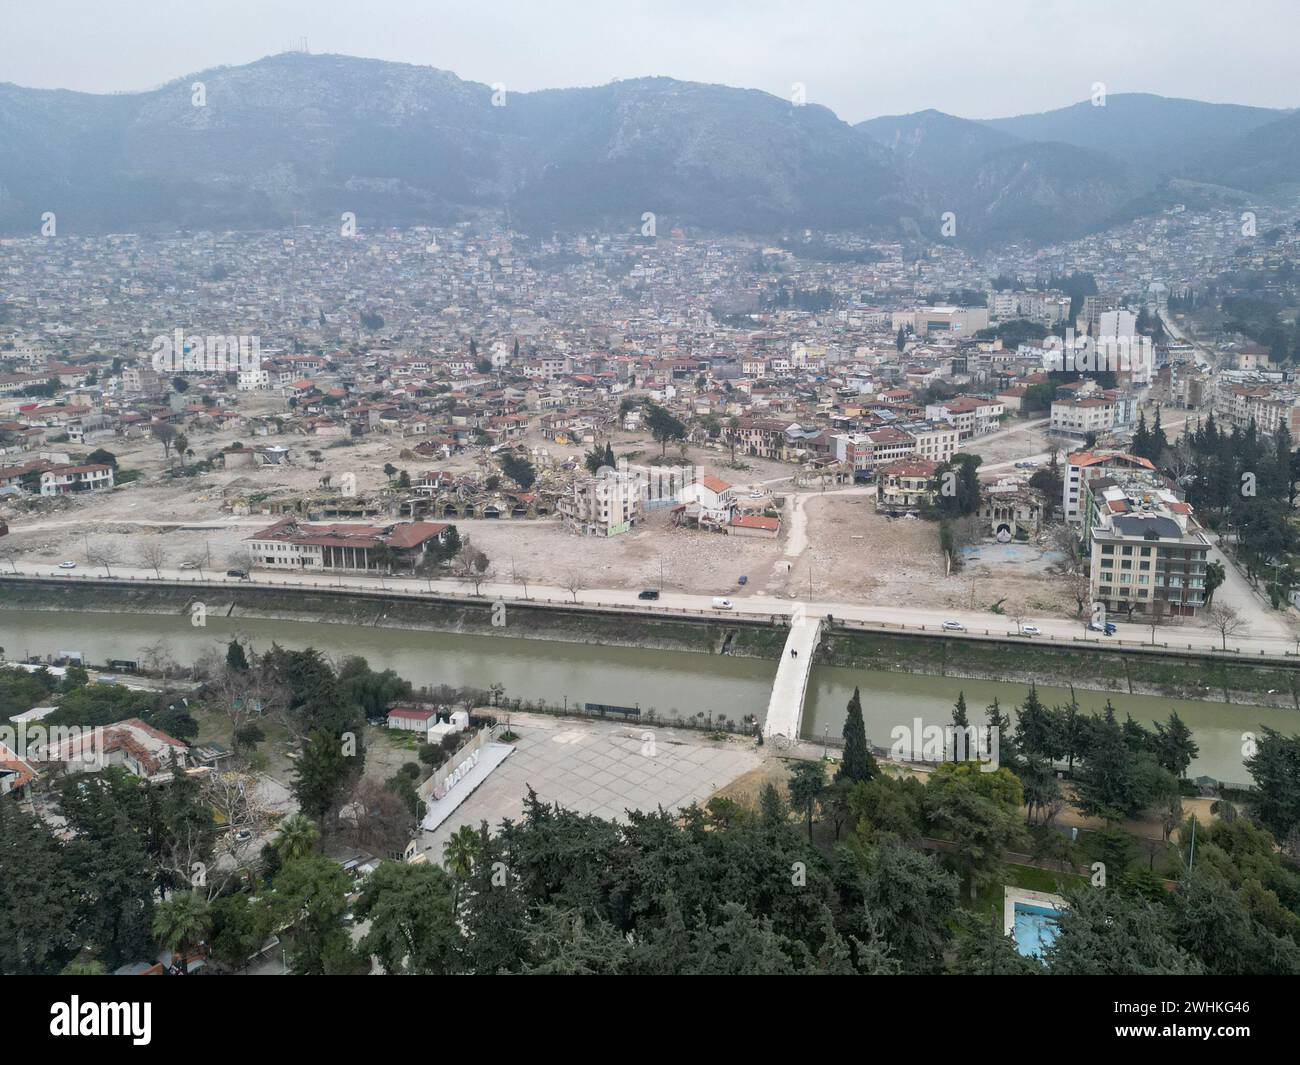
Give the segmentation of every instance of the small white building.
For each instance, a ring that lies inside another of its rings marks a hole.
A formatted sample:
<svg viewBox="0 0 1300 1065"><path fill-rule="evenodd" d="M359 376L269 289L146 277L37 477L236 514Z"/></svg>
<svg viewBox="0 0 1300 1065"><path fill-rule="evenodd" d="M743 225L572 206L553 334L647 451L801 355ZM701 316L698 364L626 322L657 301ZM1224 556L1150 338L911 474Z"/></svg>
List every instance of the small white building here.
<svg viewBox="0 0 1300 1065"><path fill-rule="evenodd" d="M388 728L408 731L423 732L428 730L431 722L436 721L436 713L433 709L410 706L395 706L388 711L386 722Z"/></svg>

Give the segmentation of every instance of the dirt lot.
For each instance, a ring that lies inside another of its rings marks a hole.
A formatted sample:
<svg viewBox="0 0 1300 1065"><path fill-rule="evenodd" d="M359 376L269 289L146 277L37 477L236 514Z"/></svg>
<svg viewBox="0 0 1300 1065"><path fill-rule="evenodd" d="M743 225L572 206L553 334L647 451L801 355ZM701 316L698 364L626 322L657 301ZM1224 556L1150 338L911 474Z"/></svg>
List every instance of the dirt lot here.
<svg viewBox="0 0 1300 1065"><path fill-rule="evenodd" d="M937 524L913 518L892 519L877 513L871 497L830 494L807 499L809 548L795 564L789 587L805 591L811 564L814 595L849 602L918 607L982 609L1003 598L1006 613L1071 614L1076 604L1046 571L1050 560L1045 554L1048 545L1014 545L982 544L959 572L947 577L939 546Z"/></svg>
<svg viewBox="0 0 1300 1065"><path fill-rule="evenodd" d="M965 452L980 455L983 460L982 466L999 466L1034 455L1046 453L1050 450L1045 424L1040 424L1041 419L1035 418L1030 421L1031 427L1020 427L1016 421L1009 421L1004 428L985 438L965 441L959 449Z"/></svg>

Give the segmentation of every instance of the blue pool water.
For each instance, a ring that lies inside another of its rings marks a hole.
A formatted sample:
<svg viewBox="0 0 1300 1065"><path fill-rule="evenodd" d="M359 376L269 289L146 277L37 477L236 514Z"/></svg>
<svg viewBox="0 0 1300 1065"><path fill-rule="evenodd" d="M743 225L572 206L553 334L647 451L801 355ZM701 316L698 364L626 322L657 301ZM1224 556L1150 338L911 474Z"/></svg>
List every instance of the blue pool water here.
<svg viewBox="0 0 1300 1065"><path fill-rule="evenodd" d="M1050 907L1017 902L1014 906L1014 936L1018 951L1023 955L1041 957L1056 937L1056 921L1059 911Z"/></svg>

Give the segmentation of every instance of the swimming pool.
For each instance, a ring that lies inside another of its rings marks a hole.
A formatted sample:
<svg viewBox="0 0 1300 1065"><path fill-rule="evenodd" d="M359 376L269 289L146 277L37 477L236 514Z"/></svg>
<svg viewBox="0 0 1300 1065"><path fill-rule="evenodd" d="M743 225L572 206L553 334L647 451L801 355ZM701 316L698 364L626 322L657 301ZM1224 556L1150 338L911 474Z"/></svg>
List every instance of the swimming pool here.
<svg viewBox="0 0 1300 1065"><path fill-rule="evenodd" d="M1059 910L1051 907L1026 903L1017 901L1014 905L1014 936L1018 951L1023 955L1041 957L1054 940L1057 932L1056 919L1059 915Z"/></svg>

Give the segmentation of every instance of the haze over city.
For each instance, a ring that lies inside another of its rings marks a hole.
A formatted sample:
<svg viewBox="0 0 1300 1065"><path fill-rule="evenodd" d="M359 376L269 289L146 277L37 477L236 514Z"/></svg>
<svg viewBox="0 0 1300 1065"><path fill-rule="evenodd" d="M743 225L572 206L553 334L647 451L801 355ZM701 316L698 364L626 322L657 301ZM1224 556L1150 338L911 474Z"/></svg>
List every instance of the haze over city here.
<svg viewBox="0 0 1300 1065"><path fill-rule="evenodd" d="M206 1039L229 1053L248 1020L268 1029L271 1052L349 1048L398 1011L374 980L310 984L318 1008L285 1025L236 979L247 975L903 976L871 984L872 1039L915 1054L878 1021L966 1005L1027 1045L1284 1037L1293 1025L1284 976L1300 975L1300 98L1293 69L1300 8L1277 2L553 3L52 3L9 2L0 25L0 974L65 979L13 982L13 1031L178 1051L206 1015L225 1018ZM92 983L99 975L217 975L218 981ZM1138 981L987 981L1009 975L1144 976ZM565 1013L583 1046L612 1047L579 1011Z"/></svg>
<svg viewBox="0 0 1300 1065"><path fill-rule="evenodd" d="M306 41L310 50L432 66L487 84L503 82L516 91L599 85L617 79L657 76L760 89L785 98L793 81L807 84L810 98L850 122L932 108L970 118L991 118L1049 110L1086 99L1097 81L1117 92L1139 92L1275 108L1297 107L1293 43L1300 34L1300 10L1286 0L1260 0L1245 7L1208 0L1062 2L1058 0L920 0L902 5L834 0L811 3L729 0L708 4L676 0L601 5L572 0L544 4L505 0L482 6L414 0L379 0L360 10L346 0L200 2L180 5L162 0L135 0L123 19L92 0L10 1L0 42L0 80L33 87L95 92L138 91L215 66L245 63Z"/></svg>

